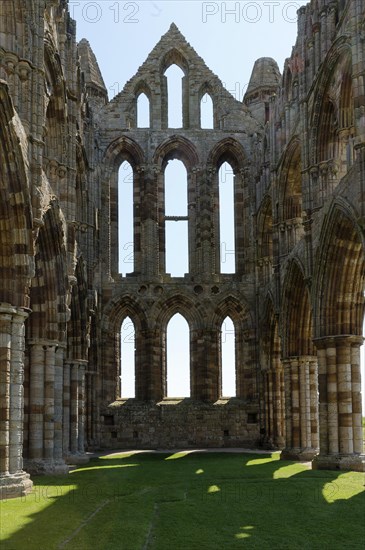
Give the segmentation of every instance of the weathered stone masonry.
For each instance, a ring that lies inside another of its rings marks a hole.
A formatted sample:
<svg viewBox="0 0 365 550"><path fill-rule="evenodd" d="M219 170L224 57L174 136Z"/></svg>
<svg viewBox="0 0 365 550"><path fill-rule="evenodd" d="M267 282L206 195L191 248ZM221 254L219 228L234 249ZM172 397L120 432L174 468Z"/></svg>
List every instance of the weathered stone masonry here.
<svg viewBox="0 0 365 550"><path fill-rule="evenodd" d="M360 351L364 313L365 125L365 13L362 1L313 0L298 11L298 37L281 75L275 61L266 57L256 61L243 103L232 98L173 24L122 91L110 103L97 62L86 39L76 44L75 22L69 17L67 0L36 0L32 3L4 0L0 4L0 272L0 484L3 498L26 493L32 486L29 473L66 472L69 464L85 460L85 450L95 448L260 445L282 449L283 458L312 459L314 467L364 470L361 426ZM165 240L164 171L171 158L183 161L188 179L189 272L182 278L166 274ZM182 313L190 328L191 397L180 402L166 398L166 327L174 313ZM133 170L134 202L134 271L123 278L118 272L118 169L126 159ZM234 171L236 269L234 274L220 274L218 169L227 160ZM119 348L121 324L128 315L136 329L136 399L121 400ZM220 336L222 322L227 315L234 321L236 340L236 398L222 399ZM183 71L183 128L168 128L166 70L174 63ZM214 129L200 128L200 100L207 92L213 101ZM143 91L150 103L150 128L137 128L137 98Z"/></svg>

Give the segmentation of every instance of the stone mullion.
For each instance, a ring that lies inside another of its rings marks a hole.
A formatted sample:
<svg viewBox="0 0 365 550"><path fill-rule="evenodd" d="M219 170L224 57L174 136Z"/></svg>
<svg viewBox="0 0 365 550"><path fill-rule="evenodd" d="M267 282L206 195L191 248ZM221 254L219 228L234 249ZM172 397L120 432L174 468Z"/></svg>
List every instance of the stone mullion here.
<svg viewBox="0 0 365 550"><path fill-rule="evenodd" d="M199 207L197 214L197 234L196 267L195 272L208 275L212 272L217 272L213 266L215 261L214 244L214 238L216 225L217 221L214 207L217 195L217 175L215 170L209 168L204 174L200 172L200 180L198 188L198 192L197 203Z"/></svg>
<svg viewBox="0 0 365 550"><path fill-rule="evenodd" d="M44 443L43 441L44 453L43 458L50 460L53 460L54 446L54 395L55 373L55 357L56 347L53 345L46 347L45 354L44 377Z"/></svg>
<svg viewBox="0 0 365 550"><path fill-rule="evenodd" d="M204 243L201 245L204 246L203 261L203 270L206 275L216 274L220 274L221 245L219 221L220 204L219 193L219 175L217 170L213 169L208 180L208 187L206 195L207 206L206 221L206 226L204 238Z"/></svg>
<svg viewBox="0 0 365 550"><path fill-rule="evenodd" d="M78 370L79 366L78 363L71 363L70 382L70 450L72 454L77 454L78 448L79 412L78 400L79 396L79 381Z"/></svg>
<svg viewBox="0 0 365 550"><path fill-rule="evenodd" d="M236 348L236 365L238 365L236 369L239 384L238 387L239 393L237 393L237 397L250 400L255 399L257 395L256 363L256 342L253 331L245 334L240 330L235 330Z"/></svg>
<svg viewBox="0 0 365 550"><path fill-rule="evenodd" d="M0 453L0 476L9 475L10 434L10 383L11 377L10 373L11 357L11 314L0 312L0 442L1 446Z"/></svg>
<svg viewBox="0 0 365 550"><path fill-rule="evenodd" d="M148 336L143 331L142 335L140 329L137 327L135 333L135 395L136 399L141 400L149 399L148 398L149 373L144 368L148 363L148 359L146 356L146 351L145 347Z"/></svg>
<svg viewBox="0 0 365 550"><path fill-rule="evenodd" d="M165 194L164 173L158 172L157 177L157 216L158 224L157 247L156 246L157 255L150 254L149 257L153 262L157 261L156 270L157 268L156 274L165 274L166 270L166 233L165 210ZM155 265L152 272L155 273Z"/></svg>
<svg viewBox="0 0 365 550"><path fill-rule="evenodd" d="M142 273L146 276L155 276L159 273L158 262L158 252L159 248L158 244L159 232L158 220L157 199L156 191L159 172L158 166L144 171L144 192L141 201L141 250L146 250L155 251L155 254L142 254L141 263Z"/></svg>
<svg viewBox="0 0 365 550"><path fill-rule="evenodd" d="M214 402L220 398L222 391L222 371L221 348L221 330L207 330L204 331L204 335L206 339L206 362L207 376L209 377L211 386L210 395L210 400Z"/></svg>
<svg viewBox="0 0 365 550"><path fill-rule="evenodd" d="M196 212L197 198L196 196L197 180L199 178L200 172L199 168L195 167L189 175L188 178L188 203L187 205L188 221L188 272L191 274L196 271L197 261L197 219Z"/></svg>
<svg viewBox="0 0 365 550"><path fill-rule="evenodd" d="M63 431L62 438L63 456L67 457L70 453L70 388L71 384L70 375L70 371L71 367L69 362L65 362L63 368L63 392L62 396L63 400Z"/></svg>
<svg viewBox="0 0 365 550"><path fill-rule="evenodd" d="M242 275L245 271L246 264L245 261L245 251L247 250L247 246L245 246L245 229L244 225L245 201L244 194L246 190L244 184L244 170L241 170L239 174L234 174L234 218L235 240L235 268L236 274ZM246 181L246 189L248 185Z"/></svg>
<svg viewBox="0 0 365 550"><path fill-rule="evenodd" d="M166 365L165 358L166 354L165 345L166 340L164 335L162 335L160 330L149 329L143 332L144 350L143 358L141 362L141 369L144 373L144 376L147 377L146 394L144 400L159 401L163 398L166 392Z"/></svg>
<svg viewBox="0 0 365 550"><path fill-rule="evenodd" d="M139 166L133 171L133 222L134 248L133 253L134 257L133 268L133 272L140 273L142 270L142 231L141 210L141 206L140 202L142 193L144 174L143 167Z"/></svg>
<svg viewBox="0 0 365 550"><path fill-rule="evenodd" d="M43 455L44 423L44 357L45 353L43 345L39 343L30 343L30 381L29 404L29 460L33 459L38 460L42 459Z"/></svg>
<svg viewBox="0 0 365 550"><path fill-rule="evenodd" d="M244 336L242 330L235 325L234 328L235 357L235 367L236 389L236 396L239 398L244 398L246 390L246 385L248 381L246 378L246 358L244 340Z"/></svg>
<svg viewBox="0 0 365 550"><path fill-rule="evenodd" d="M118 261L121 251L119 240L118 227L118 204L119 196L118 173L116 169L108 174L109 188L109 196L110 206L109 211L110 219L102 222L102 231L105 223L105 231L108 231L108 242L109 246L108 251L108 262L111 276L114 278L118 277L119 269ZM102 234L102 242L104 240Z"/></svg>

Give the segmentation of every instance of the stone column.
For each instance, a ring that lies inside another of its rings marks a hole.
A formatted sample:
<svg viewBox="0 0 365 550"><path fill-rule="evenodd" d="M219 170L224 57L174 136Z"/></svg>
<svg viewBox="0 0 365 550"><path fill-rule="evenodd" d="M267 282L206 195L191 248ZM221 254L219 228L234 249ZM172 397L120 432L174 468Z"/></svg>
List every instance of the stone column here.
<svg viewBox="0 0 365 550"><path fill-rule="evenodd" d="M54 443L54 408L55 390L54 386L55 382L55 361L56 345L50 345L45 348L44 377L44 452L43 457L48 461L53 461Z"/></svg>
<svg viewBox="0 0 365 550"><path fill-rule="evenodd" d="M86 362L84 362L79 364L79 374L78 387L79 391L78 396L78 452L83 455L85 451L84 447L85 445L85 376Z"/></svg>
<svg viewBox="0 0 365 550"><path fill-rule="evenodd" d="M71 363L70 372L70 453L67 457L67 462L74 464L82 464L88 461L88 458L85 454L84 448L85 434L85 377L86 361L82 360L76 360Z"/></svg>
<svg viewBox="0 0 365 550"><path fill-rule="evenodd" d="M54 459L56 463L63 462L63 362L64 350L61 346L56 349L55 364L54 389Z"/></svg>
<svg viewBox="0 0 365 550"><path fill-rule="evenodd" d="M317 407L316 362L316 358L308 356L301 356L299 357L291 357L284 361L285 381L286 446L281 455L281 459L297 460L311 460L318 453L318 438L317 433L312 434L312 430L316 429Z"/></svg>
<svg viewBox="0 0 365 550"><path fill-rule="evenodd" d="M62 448L63 457L67 460L67 458L70 454L70 383L71 385L70 376L70 363L65 362L63 372L63 393L62 397L63 403L63 415L62 413L63 421Z"/></svg>
<svg viewBox="0 0 365 550"><path fill-rule="evenodd" d="M44 428L43 424L44 404L44 352L43 345L39 343L29 343L30 351L30 378L29 401L29 452L28 454L30 463L41 459L43 455L43 448Z"/></svg>
<svg viewBox="0 0 365 550"><path fill-rule="evenodd" d="M37 474L60 474L67 473L68 469L62 457L62 431L63 425L62 410L63 404L62 400L63 382L63 350L59 348L58 342L42 339L28 341L30 361L29 402L29 443L28 456L26 463L28 470Z"/></svg>
<svg viewBox="0 0 365 550"><path fill-rule="evenodd" d="M268 374L267 370L263 370L261 374L262 389L261 396L261 409L263 412L263 427L264 431L263 435L265 440L269 435L269 398L270 400L268 389Z"/></svg>
<svg viewBox="0 0 365 550"><path fill-rule="evenodd" d="M24 310L3 304L0 307L0 447L0 498L3 499L25 495L32 490L32 483L27 473L23 471L23 416L24 398L23 394L24 364L24 322L28 315Z"/></svg>
<svg viewBox="0 0 365 550"><path fill-rule="evenodd" d="M318 350L319 368L319 393L320 407L319 411L320 433L320 452L313 462L313 469L327 469L365 471L365 457L362 445L360 374L360 346L364 338L358 336L346 335L320 338L315 341Z"/></svg>
<svg viewBox="0 0 365 550"><path fill-rule="evenodd" d="M71 363L70 382L70 450L72 455L75 455L78 451L79 411L78 398L79 400L79 388L78 363Z"/></svg>
<svg viewBox="0 0 365 550"><path fill-rule="evenodd" d="M281 366L275 368L273 373L274 381L273 409L274 413L274 445L280 448L284 447L284 437L283 422L284 418L283 413L283 408L285 400L284 395L284 378L283 369Z"/></svg>

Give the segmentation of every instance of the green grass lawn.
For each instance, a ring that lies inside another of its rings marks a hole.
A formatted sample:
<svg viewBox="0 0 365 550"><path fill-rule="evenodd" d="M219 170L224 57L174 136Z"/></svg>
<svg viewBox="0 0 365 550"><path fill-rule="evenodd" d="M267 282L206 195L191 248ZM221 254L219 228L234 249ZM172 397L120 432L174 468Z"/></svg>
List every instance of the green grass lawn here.
<svg viewBox="0 0 365 550"><path fill-rule="evenodd" d="M0 550L24 550L80 549L104 550L123 549L127 550L216 549L254 548L265 549L364 549L365 530L364 474L350 472L310 471L306 465L279 460L278 452L271 455L204 453L150 454L109 455L94 460L66 476L34 478L35 485L34 492L26 497L2 502L0 506L1 534Z"/></svg>

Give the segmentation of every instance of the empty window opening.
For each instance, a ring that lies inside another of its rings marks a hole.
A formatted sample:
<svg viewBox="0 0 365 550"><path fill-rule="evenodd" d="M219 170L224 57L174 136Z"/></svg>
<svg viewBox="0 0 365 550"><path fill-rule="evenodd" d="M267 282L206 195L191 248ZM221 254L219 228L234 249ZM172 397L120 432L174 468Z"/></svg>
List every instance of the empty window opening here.
<svg viewBox="0 0 365 550"><path fill-rule="evenodd" d="M234 196L234 174L231 166L226 162L222 164L219 173L219 216L220 238L220 269L221 273L235 273L235 235Z"/></svg>
<svg viewBox="0 0 365 550"><path fill-rule="evenodd" d="M126 161L120 166L118 178L118 235L119 269L119 273L124 275L134 271L134 234L133 225L134 221L133 212L133 171L131 165Z"/></svg>
<svg viewBox="0 0 365 550"><path fill-rule="evenodd" d="M166 356L167 360L166 371L166 375L167 397L190 397L190 336L188 323L182 315L177 313L170 320L167 326L167 351Z"/></svg>
<svg viewBox="0 0 365 550"><path fill-rule="evenodd" d="M173 64L164 72L167 79L168 113L168 128L182 128L183 124L183 117L182 84L183 72L177 65Z"/></svg>
<svg viewBox="0 0 365 550"><path fill-rule="evenodd" d="M121 389L120 394L122 398L135 398L135 328L131 319L128 317L123 320L120 337L121 345L120 355L121 361L120 369Z"/></svg>
<svg viewBox="0 0 365 550"><path fill-rule="evenodd" d="M150 128L150 103L148 98L145 93L141 93L137 99L137 128Z"/></svg>
<svg viewBox="0 0 365 550"><path fill-rule="evenodd" d="M200 106L201 124L201 129L213 129L214 127L213 105L213 101L210 95L206 93L201 100Z"/></svg>
<svg viewBox="0 0 365 550"><path fill-rule="evenodd" d="M221 357L222 379L222 397L232 397L236 396L236 371L235 348L235 330L233 322L230 317L226 317L222 324L221 331Z"/></svg>
<svg viewBox="0 0 365 550"><path fill-rule="evenodd" d="M184 165L180 160L176 160L169 161L166 167L164 176L165 202L165 240L166 262L166 272L175 277L182 276L189 271L188 244L188 233L187 202L188 198L187 193L187 173Z"/></svg>

